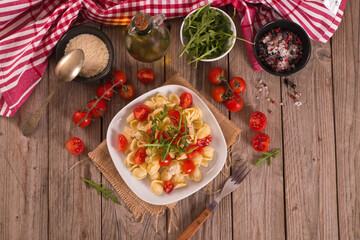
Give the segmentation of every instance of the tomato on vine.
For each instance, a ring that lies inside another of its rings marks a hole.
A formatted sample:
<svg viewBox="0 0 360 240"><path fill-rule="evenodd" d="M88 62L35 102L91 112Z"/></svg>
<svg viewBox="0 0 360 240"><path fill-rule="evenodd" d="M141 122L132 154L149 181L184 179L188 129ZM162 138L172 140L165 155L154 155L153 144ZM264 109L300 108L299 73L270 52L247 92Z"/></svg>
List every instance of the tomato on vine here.
<svg viewBox="0 0 360 240"><path fill-rule="evenodd" d="M122 91L121 90L120 95L123 99L128 100L130 100L134 98L135 94L135 90L133 86L131 85L124 85Z"/></svg>
<svg viewBox="0 0 360 240"><path fill-rule="evenodd" d="M74 112L73 117L73 122L79 126L80 127L86 127L91 124L92 119L92 115L86 111L80 110L78 110ZM81 124L78 124L79 123Z"/></svg>
<svg viewBox="0 0 360 240"><path fill-rule="evenodd" d="M97 100L94 100L89 103L88 108L91 109L90 113L95 117L100 117L104 115L107 111L107 102L101 99L97 102ZM95 103L97 105L94 107Z"/></svg>
<svg viewBox="0 0 360 240"><path fill-rule="evenodd" d="M219 67L213 67L208 73L208 80L213 84L219 84L222 80L222 79L226 77L225 73L223 69Z"/></svg>
<svg viewBox="0 0 360 240"><path fill-rule="evenodd" d="M225 87L221 86L215 86L212 91L211 94L212 98L217 102L223 102L224 100L224 95L226 95L227 89L226 91Z"/></svg>
<svg viewBox="0 0 360 240"><path fill-rule="evenodd" d="M105 85L101 85L96 88L96 94L98 98L104 97L103 98L103 99L110 100L110 99L114 93L115 92L111 89L112 85L113 84L107 83L103 84Z"/></svg>
<svg viewBox="0 0 360 240"><path fill-rule="evenodd" d="M114 71L113 74L113 78L112 82L114 85L117 84L117 87L121 88L122 84L125 84L127 79L125 73L121 71Z"/></svg>
<svg viewBox="0 0 360 240"><path fill-rule="evenodd" d="M233 90L235 94L239 94L243 92L244 91L246 87L246 83L245 83L244 79L243 79L239 77L235 77L231 79L229 83L230 86Z"/></svg>
<svg viewBox="0 0 360 240"><path fill-rule="evenodd" d="M228 110L232 112L236 112L240 111L243 107L243 102L242 98L238 95L235 97L230 98L232 99L226 100L225 104Z"/></svg>

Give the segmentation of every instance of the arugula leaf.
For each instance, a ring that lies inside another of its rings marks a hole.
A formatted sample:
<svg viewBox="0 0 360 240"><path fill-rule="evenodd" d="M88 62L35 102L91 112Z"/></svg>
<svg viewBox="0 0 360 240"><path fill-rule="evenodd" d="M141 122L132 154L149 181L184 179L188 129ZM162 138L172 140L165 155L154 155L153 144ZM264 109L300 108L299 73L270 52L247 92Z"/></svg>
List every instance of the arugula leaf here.
<svg viewBox="0 0 360 240"><path fill-rule="evenodd" d="M108 189L106 186L102 186L102 184L97 184L92 181L87 179L83 178L81 180L88 184L91 187L95 188L97 191L98 195L102 195L102 197L104 197L107 201L109 198L115 203L121 205L121 204L118 200L116 196L112 194L113 190Z"/></svg>
<svg viewBox="0 0 360 240"><path fill-rule="evenodd" d="M263 157L258 159L259 160L255 163L255 167L258 166L265 161L267 161L267 163L268 167L271 163L271 156L274 160L275 159L280 151L280 149L275 149L274 151L270 152L264 152L261 154L265 155Z"/></svg>

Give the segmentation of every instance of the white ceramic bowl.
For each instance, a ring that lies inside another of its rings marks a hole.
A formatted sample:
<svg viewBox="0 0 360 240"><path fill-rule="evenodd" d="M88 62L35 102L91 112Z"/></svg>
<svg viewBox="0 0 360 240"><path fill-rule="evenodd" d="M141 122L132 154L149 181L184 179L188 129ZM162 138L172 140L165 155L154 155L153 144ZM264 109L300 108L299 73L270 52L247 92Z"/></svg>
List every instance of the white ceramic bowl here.
<svg viewBox="0 0 360 240"><path fill-rule="evenodd" d="M235 44L236 40L234 37L230 37L228 41L228 45L232 44L231 45L231 46L228 50L218 57L216 58L200 60L200 61L205 62L211 62L216 61L222 58L228 54L231 51ZM211 7L209 8L215 9L222 13L223 15L227 17L229 21L231 26L231 30L233 31L233 35L236 36L236 28L234 23L230 16L227 13L222 10L218 8ZM183 37L182 35L185 22L186 21L183 21L180 30L180 39L183 46L185 45L184 42ZM184 20L188 18L191 15L199 9L195 9L186 16Z"/></svg>
<svg viewBox="0 0 360 240"><path fill-rule="evenodd" d="M110 124L107 131L107 145L112 159L117 170L125 182L129 187L138 197L147 202L156 205L166 205L180 200L194 193L203 187L216 177L223 167L227 156L227 149L226 142L220 127L212 113L203 101L192 91L185 87L177 85L168 85L166 86L160 87L146 93L137 98L123 108L115 115ZM170 93L174 93L180 96L184 92L188 92L192 94L193 98L193 103L202 109L203 113L203 118L201 119L211 127L213 140L211 144L209 145L215 147L215 153L213 159L209 163L208 167L199 167L203 175L203 179L199 182L194 182L191 180L187 180L187 186L178 189L174 189L170 194L155 195L150 189L150 180L148 177L140 180L133 177L131 171L125 165L124 161L126 156L123 152L118 152L118 134L122 133L125 126L127 126L126 120L127 116L133 112L134 108L159 93L160 93L168 97Z"/></svg>

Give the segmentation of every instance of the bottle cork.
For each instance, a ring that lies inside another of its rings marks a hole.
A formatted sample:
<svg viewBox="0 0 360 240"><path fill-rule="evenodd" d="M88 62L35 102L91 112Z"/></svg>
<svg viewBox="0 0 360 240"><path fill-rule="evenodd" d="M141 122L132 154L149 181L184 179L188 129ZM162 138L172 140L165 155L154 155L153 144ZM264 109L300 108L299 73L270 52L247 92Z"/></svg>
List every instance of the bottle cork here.
<svg viewBox="0 0 360 240"><path fill-rule="evenodd" d="M140 16L142 15L138 16L134 19L134 22L135 28L141 31L145 30L147 29L149 24L147 18L144 16Z"/></svg>

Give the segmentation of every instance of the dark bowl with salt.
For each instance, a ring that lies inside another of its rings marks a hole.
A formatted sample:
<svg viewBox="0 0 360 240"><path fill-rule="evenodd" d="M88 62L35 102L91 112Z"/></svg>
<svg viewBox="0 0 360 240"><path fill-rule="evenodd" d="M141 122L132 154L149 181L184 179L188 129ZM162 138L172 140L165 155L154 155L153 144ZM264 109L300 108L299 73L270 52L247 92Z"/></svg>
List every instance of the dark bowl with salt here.
<svg viewBox="0 0 360 240"><path fill-rule="evenodd" d="M73 81L77 82L86 83L95 82L100 80L108 76L111 70L114 58L114 49L111 41L106 34L99 29L94 27L83 25L78 25L73 27L64 34L60 39L57 44L56 49L56 60L58 61L64 56L66 48L71 40L81 35L85 34L89 34L94 36L101 40L105 44L108 54L107 63L104 63L104 67L102 70L91 76L82 76L78 75ZM88 46L94 48L94 51L98 51L99 49L91 44ZM85 53L85 59L86 57L86 51Z"/></svg>
<svg viewBox="0 0 360 240"><path fill-rule="evenodd" d="M275 20L264 25L257 33L254 40L255 44L253 48L256 60L263 69L271 74L278 76L289 76L303 69L309 61L311 53L311 45L309 36L301 26L294 22L287 20Z"/></svg>

